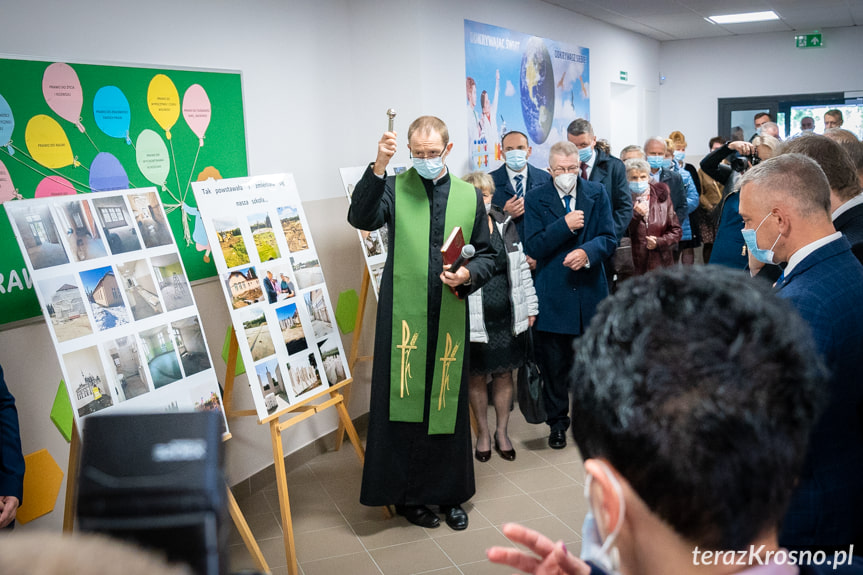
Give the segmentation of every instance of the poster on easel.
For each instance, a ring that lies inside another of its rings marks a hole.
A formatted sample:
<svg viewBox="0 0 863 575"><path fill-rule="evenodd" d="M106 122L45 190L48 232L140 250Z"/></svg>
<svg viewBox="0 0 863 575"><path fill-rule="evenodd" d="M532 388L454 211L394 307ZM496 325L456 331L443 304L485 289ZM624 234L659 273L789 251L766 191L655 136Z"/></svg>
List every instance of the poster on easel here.
<svg viewBox="0 0 863 575"><path fill-rule="evenodd" d="M375 296L379 296L380 283L387 257L388 241L387 226L385 225L377 230L357 230ZM351 201L354 188L361 178L366 169L366 165L361 167L352 167L340 168L341 179L349 202ZM387 169L387 175L392 176L401 173L408 168L404 165L389 165Z"/></svg>
<svg viewBox="0 0 863 575"><path fill-rule="evenodd" d="M239 350L249 375L249 383L258 418L262 421L287 409L294 404L350 377L342 342L335 323L334 310L293 176L289 174L193 182L193 188L210 244L214 247L214 259L239 344Z"/></svg>
<svg viewBox="0 0 863 575"><path fill-rule="evenodd" d="M4 203L4 207L33 284L59 360L78 428L82 430L81 419L95 413L218 411L224 416L218 383L190 284L156 187L131 190L39 198Z"/></svg>

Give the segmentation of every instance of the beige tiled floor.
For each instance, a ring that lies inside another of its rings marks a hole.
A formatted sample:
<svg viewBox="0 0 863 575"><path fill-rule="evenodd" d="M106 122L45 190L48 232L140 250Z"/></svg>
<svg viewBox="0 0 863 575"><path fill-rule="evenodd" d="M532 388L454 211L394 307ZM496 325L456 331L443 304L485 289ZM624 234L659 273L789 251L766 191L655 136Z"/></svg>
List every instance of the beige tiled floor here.
<svg viewBox="0 0 863 575"><path fill-rule="evenodd" d="M471 522L465 532L453 532L443 523L438 529L425 529L411 525L402 517L384 520L382 509L363 507L359 502L361 467L355 453L348 443L339 451L322 454L299 468L288 470L288 483L296 550L300 571L305 575L408 575L412 574L455 575L510 574L513 570L487 562L485 555L487 547L509 543L499 529L504 522L516 521L563 542L576 554L580 548L580 529L586 508L582 493L584 477L580 457L569 436L568 448L557 451L547 448L547 426L526 424L517 409L511 414L510 435L518 455L514 462L505 461L494 453L488 463L475 462L477 493L465 506ZM276 484L272 481L237 499L274 575L287 574ZM253 567L253 563L236 529L232 529L230 555L232 572Z"/></svg>

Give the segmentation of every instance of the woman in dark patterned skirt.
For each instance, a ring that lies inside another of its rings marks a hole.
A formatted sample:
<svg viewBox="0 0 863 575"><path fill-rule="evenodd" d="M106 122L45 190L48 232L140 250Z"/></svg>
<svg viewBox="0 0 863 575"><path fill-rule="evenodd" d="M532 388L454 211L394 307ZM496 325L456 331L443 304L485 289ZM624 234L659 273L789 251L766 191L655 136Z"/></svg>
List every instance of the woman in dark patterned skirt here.
<svg viewBox="0 0 863 575"><path fill-rule="evenodd" d="M512 372L524 363L526 354L526 331L533 323L538 312L538 303L530 270L513 221L498 207L490 204L495 186L490 176L482 172L474 172L463 178L481 190L489 213L489 225L492 247L496 249L495 273L483 287L468 297L471 336L469 394L471 406L477 421L477 440L474 457L481 462L489 461L491 454L491 438L487 418L489 398L488 383L490 377L492 389L491 395L496 415L496 428L494 432L494 448L501 457L512 462L517 455L507 433L507 429L514 388Z"/></svg>

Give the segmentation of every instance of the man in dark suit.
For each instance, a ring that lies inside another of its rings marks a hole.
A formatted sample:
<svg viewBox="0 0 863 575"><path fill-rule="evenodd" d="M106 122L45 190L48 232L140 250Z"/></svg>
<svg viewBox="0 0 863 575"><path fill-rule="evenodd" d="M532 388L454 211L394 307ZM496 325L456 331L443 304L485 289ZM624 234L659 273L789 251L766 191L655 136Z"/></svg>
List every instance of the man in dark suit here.
<svg viewBox="0 0 863 575"><path fill-rule="evenodd" d="M829 404L812 433L805 463L780 532L780 543L783 547L834 550L846 548L852 543L863 544L863 412L863 371L863 305L863 267L852 254L848 240L835 230L831 220L830 187L824 173L814 160L801 154L787 153L765 161L747 171L741 179L739 211L744 223L744 236L752 256L769 263L788 263L776 286L778 295L791 303L809 325L817 348L829 372Z"/></svg>
<svg viewBox="0 0 863 575"><path fill-rule="evenodd" d="M4 378L2 367L0 367L0 529L7 528L13 528L17 510L23 498L23 480L25 467L20 438L17 410L14 398L9 391Z"/></svg>
<svg viewBox="0 0 863 575"><path fill-rule="evenodd" d="M581 177L603 185L611 203L616 237L619 243L625 234L633 215L632 195L630 191L623 162L600 149L596 148L596 138L591 125L587 120L580 118L570 123L567 129L567 139L579 148L579 158L581 162ZM607 281L611 289L615 273L612 254L604 263Z"/></svg>
<svg viewBox="0 0 863 575"><path fill-rule="evenodd" d="M495 190L491 203L499 207L512 217L522 243L524 240L524 197L530 190L551 182L551 176L545 171L535 167L528 162L532 149L525 134L517 131L510 131L503 136L501 144L506 158L506 164L490 173L495 185Z"/></svg>
<svg viewBox="0 0 863 575"><path fill-rule="evenodd" d="M687 204L686 191L681 176L670 169L662 167L664 162L667 149L666 140L659 137L653 137L646 141L644 147L646 158L651 168L651 179L664 183L669 186L673 205L679 222L686 221L689 213Z"/></svg>
<svg viewBox="0 0 863 575"><path fill-rule="evenodd" d="M552 182L533 190L527 198L525 216L525 252L536 260L535 285L541 311L534 326L536 356L544 375L543 396L548 417L546 423L550 426L549 447L560 449L566 446L565 433L571 423L568 414L570 373L572 365L574 340L587 328L599 302L608 295L608 287L602 264L614 251L617 245L609 198L601 185L578 178L580 163L577 146L569 142L558 142L551 147L549 154L549 170L554 178Z"/></svg>
<svg viewBox="0 0 863 575"><path fill-rule="evenodd" d="M827 137L815 134L810 134L789 140L782 145L778 153L801 153L815 160L825 173L829 183L832 218L835 229L846 237L851 245L852 252L863 264L863 198L855 167L850 158L840 144Z"/></svg>
<svg viewBox="0 0 863 575"><path fill-rule="evenodd" d="M591 125L587 120L579 118L570 123L567 129L567 139L578 147L581 164L581 177L603 185L611 203L616 237L619 241L624 235L632 218L632 211L633 207L624 165L622 161L596 148L596 138Z"/></svg>

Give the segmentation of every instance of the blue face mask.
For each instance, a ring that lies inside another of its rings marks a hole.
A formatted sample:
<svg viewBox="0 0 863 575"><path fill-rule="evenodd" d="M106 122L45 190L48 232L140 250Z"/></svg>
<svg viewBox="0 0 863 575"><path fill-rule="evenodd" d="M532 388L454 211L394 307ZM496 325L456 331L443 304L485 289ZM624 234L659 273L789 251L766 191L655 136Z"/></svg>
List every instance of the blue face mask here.
<svg viewBox="0 0 863 575"><path fill-rule="evenodd" d="M774 242L770 249L760 249L757 245L757 232L761 226L772 214L772 212L767 214L757 228L753 229L745 229L741 230L742 235L748 249L752 256L758 261L767 264L774 264L774 254L773 249L781 236L781 232Z"/></svg>
<svg viewBox="0 0 863 575"><path fill-rule="evenodd" d="M592 503L590 499L590 487L592 480L592 475L588 474L585 483L584 494L588 508L582 527L582 544L580 558L586 561L590 561L600 567L602 571L610 575L620 575L620 555L614 544L622 528L625 514L625 501L621 485L617 479L604 463L600 462L604 473L612 484L616 496L619 502L620 515L616 524L603 542L592 508Z"/></svg>
<svg viewBox="0 0 863 575"><path fill-rule="evenodd" d="M527 151L516 149L505 152L506 164L512 171L519 171L524 168L527 162Z"/></svg>
<svg viewBox="0 0 863 575"><path fill-rule="evenodd" d="M434 158L412 158L413 166L421 177L426 179L433 180L440 174L444 166L442 156Z"/></svg>
<svg viewBox="0 0 863 575"><path fill-rule="evenodd" d="M630 181L629 186L631 193L636 194L643 194L648 189L649 185L649 181Z"/></svg>
<svg viewBox="0 0 863 575"><path fill-rule="evenodd" d="M581 162L588 162L591 158L593 154L593 149L589 145L588 147L579 149L579 158Z"/></svg>
<svg viewBox="0 0 863 575"><path fill-rule="evenodd" d="M673 160L670 158L664 158L661 167L667 169L671 169L673 166Z"/></svg>
<svg viewBox="0 0 863 575"><path fill-rule="evenodd" d="M658 155L653 156L648 156L647 159L648 163L652 169L659 169L663 167L664 160L664 156Z"/></svg>
<svg viewBox="0 0 863 575"><path fill-rule="evenodd" d="M674 158L677 162L682 164L685 158L685 152L683 151L675 151L674 154Z"/></svg>
<svg viewBox="0 0 863 575"><path fill-rule="evenodd" d="M762 128L760 125L757 129L756 127L756 135L761 136L762 134Z"/></svg>

